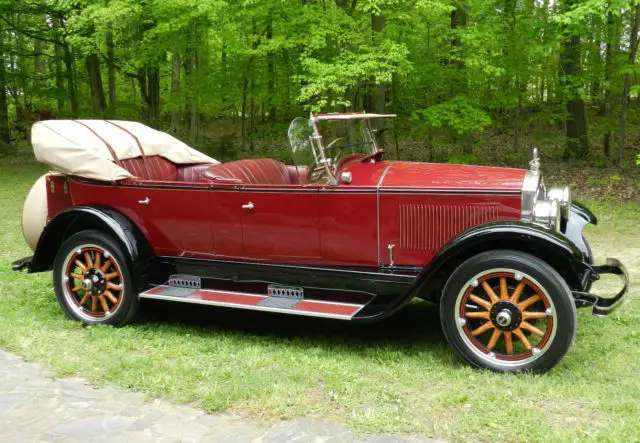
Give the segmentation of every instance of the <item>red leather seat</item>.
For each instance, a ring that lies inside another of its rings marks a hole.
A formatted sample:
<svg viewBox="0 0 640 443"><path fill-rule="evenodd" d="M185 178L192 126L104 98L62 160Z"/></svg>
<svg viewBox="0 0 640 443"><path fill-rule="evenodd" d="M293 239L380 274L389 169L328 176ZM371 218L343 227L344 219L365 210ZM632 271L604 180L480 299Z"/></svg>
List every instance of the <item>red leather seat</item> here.
<svg viewBox="0 0 640 443"><path fill-rule="evenodd" d="M160 156L148 156L143 159L142 157L137 157L120 161L122 167L136 177L143 179L155 181L175 181L178 175L176 166L171 162Z"/></svg>
<svg viewBox="0 0 640 443"><path fill-rule="evenodd" d="M177 165L177 175L176 180L186 182L194 182L198 183L203 182L211 182L203 175L206 170L212 166L211 164L196 164L194 165Z"/></svg>
<svg viewBox="0 0 640 443"><path fill-rule="evenodd" d="M242 183L253 184L297 184L297 181L294 182L292 175L286 165L273 159L263 158L261 159L248 159L235 161L212 166L205 171L203 176L212 180L221 179L235 179Z"/></svg>

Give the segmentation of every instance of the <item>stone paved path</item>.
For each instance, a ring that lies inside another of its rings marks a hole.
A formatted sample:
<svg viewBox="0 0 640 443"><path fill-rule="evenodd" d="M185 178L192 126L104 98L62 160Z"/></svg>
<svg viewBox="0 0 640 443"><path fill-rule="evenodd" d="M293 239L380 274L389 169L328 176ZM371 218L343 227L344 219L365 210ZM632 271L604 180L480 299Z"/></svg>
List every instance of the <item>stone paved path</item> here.
<svg viewBox="0 0 640 443"><path fill-rule="evenodd" d="M270 427L260 426L239 417L227 414L207 414L198 409L161 400L145 401L143 394L128 393L110 387L98 389L88 386L81 378L55 378L36 364L25 362L16 355L0 351L0 443L25 442L124 442L128 443L157 442L213 442L296 443L319 442L356 442L365 441L374 443L429 442L434 441L414 436L380 435L358 438L344 426L315 419L297 419L283 422Z"/></svg>

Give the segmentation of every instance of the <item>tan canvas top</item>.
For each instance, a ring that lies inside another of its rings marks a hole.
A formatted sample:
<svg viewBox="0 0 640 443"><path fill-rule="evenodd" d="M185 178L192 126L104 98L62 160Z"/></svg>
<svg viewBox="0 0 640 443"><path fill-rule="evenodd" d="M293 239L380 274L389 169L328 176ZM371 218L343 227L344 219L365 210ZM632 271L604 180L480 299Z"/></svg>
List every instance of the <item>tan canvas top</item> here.
<svg viewBox="0 0 640 443"><path fill-rule="evenodd" d="M212 163L218 165L218 161L199 152L170 135L136 122L109 120L49 120L35 123L32 128L31 139L36 159L50 166L53 170L66 174L76 175L99 180L119 180L133 177L129 172L117 164L118 160L122 160L141 156L143 151L146 156L159 155L176 164Z"/></svg>

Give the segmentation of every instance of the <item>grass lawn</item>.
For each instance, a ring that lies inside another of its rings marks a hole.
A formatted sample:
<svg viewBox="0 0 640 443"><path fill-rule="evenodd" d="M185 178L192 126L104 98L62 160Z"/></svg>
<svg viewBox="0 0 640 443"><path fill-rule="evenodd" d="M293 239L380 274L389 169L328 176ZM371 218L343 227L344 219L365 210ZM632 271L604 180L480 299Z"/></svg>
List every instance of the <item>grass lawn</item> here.
<svg viewBox="0 0 640 443"><path fill-rule="evenodd" d="M640 296L634 286L630 302L609 319L594 318L587 309L580 311L576 342L561 364L547 376L501 375L474 370L457 360L440 331L437 308L426 303L413 303L390 320L366 326L338 322L145 301L135 323L124 328L86 327L66 319L55 299L50 274L12 274L9 262L30 254L21 236L20 219L23 200L30 186L46 168L28 161L0 161L0 208L0 347L38 361L59 375L76 374L99 385L104 383L182 402L191 402L210 411L226 411L244 414L253 419L269 421L298 416L314 416L347 423L359 432L408 432L459 440L520 441L576 440L638 441L640 437ZM637 236L640 211L637 204L587 202L599 217L601 225L588 228L587 235L597 256L619 256L629 267L633 281L640 282L640 241Z"/></svg>

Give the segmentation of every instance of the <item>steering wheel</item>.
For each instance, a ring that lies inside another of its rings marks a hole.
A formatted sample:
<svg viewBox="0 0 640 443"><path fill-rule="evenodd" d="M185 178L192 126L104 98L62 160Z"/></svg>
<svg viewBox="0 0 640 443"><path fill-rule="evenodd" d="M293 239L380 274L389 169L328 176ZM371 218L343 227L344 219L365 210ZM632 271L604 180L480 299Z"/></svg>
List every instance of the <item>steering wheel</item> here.
<svg viewBox="0 0 640 443"><path fill-rule="evenodd" d="M323 151L327 151L334 148L334 145L339 141L344 139L344 137L339 137L330 142L327 146L323 148Z"/></svg>

